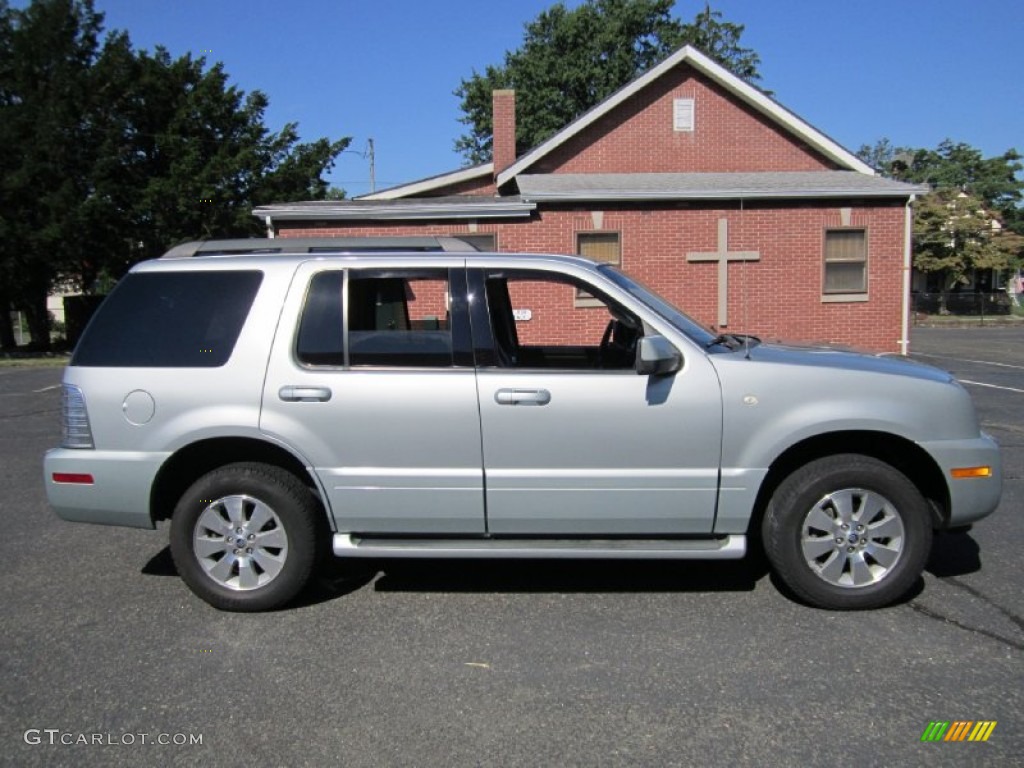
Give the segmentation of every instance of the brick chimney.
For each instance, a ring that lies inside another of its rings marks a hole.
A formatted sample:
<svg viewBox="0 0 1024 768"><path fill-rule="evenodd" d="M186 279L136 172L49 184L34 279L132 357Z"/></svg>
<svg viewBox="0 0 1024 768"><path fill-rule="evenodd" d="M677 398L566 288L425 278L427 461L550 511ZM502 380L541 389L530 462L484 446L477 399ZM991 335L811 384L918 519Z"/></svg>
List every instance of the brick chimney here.
<svg viewBox="0 0 1024 768"><path fill-rule="evenodd" d="M494 177L514 163L516 159L516 141L515 94L514 90L505 89L492 91L492 104Z"/></svg>

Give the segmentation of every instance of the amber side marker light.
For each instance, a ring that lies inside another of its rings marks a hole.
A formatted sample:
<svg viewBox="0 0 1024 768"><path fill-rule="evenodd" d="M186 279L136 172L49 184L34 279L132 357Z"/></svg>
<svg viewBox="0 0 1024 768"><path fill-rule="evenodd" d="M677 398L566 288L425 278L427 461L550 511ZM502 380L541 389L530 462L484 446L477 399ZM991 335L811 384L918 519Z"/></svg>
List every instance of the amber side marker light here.
<svg viewBox="0 0 1024 768"><path fill-rule="evenodd" d="M951 469L951 476L955 479L980 478L992 477L992 468L989 466L980 466L978 467L971 467L955 468Z"/></svg>
<svg viewBox="0 0 1024 768"><path fill-rule="evenodd" d="M52 478L55 483L81 484L94 485L94 479L91 474L69 473L53 473Z"/></svg>

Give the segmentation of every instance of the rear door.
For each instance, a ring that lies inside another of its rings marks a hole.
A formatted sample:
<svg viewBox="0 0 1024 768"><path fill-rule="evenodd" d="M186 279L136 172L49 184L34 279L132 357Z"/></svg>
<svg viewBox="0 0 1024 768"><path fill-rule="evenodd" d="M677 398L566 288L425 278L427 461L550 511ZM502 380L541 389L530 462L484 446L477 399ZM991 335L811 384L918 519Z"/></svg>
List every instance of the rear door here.
<svg viewBox="0 0 1024 768"><path fill-rule="evenodd" d="M297 271L275 339L264 392L260 429L304 455L324 486L338 531L362 533L482 533L485 526L480 426L465 297L465 272L461 261L452 260L430 267L412 260L391 265L342 269L336 261L305 262Z"/></svg>
<svg viewBox="0 0 1024 768"><path fill-rule="evenodd" d="M706 357L695 352L685 356L682 370L667 376L639 376L633 365L638 336L657 330L645 324L624 304L602 296L599 289L551 271L486 269L484 261L469 259L471 293L484 299L474 303L473 328L477 352L488 526L490 533L524 535L653 535L709 533L713 526L718 488L722 407L718 379Z"/></svg>

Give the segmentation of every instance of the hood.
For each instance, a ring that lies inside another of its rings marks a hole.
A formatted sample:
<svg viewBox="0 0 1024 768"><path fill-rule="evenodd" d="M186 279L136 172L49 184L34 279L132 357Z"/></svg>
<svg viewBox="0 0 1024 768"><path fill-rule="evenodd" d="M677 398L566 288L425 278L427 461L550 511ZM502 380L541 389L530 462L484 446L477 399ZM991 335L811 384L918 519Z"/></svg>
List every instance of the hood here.
<svg viewBox="0 0 1024 768"><path fill-rule="evenodd" d="M799 366L823 369L836 369L905 376L937 382L951 382L954 377L946 371L896 355L874 355L825 347L803 346L784 344L760 343L749 347L749 362L762 362L780 365ZM731 358L743 358L748 356L748 351L741 347L727 355Z"/></svg>

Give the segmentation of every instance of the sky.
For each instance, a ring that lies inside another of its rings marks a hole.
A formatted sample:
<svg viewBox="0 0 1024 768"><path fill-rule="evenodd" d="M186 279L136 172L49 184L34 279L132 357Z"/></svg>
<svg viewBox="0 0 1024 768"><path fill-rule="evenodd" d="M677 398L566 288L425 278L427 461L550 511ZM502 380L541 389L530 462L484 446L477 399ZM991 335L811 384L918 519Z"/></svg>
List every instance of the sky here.
<svg viewBox="0 0 1024 768"><path fill-rule="evenodd" d="M505 52L521 46L525 25L552 4L552 0L120 0L94 0L108 30L126 29L136 49L163 46L176 56L187 53L222 62L233 83L245 91L262 90L271 102L264 120L273 131L296 121L303 140L353 138L327 178L352 196L369 192L368 138L374 140L377 190L456 169L466 163L452 146L463 130L455 88L474 72L502 62ZM1014 147L1024 153L1024 88L1021 83L1024 42L1024 1L1011 0L719 0L711 4L728 21L746 26L740 42L760 54L762 83L784 106L852 151L886 136L897 146L933 147L946 138L971 144L990 157ZM703 0L676 0L675 15L688 22L703 8Z"/></svg>

